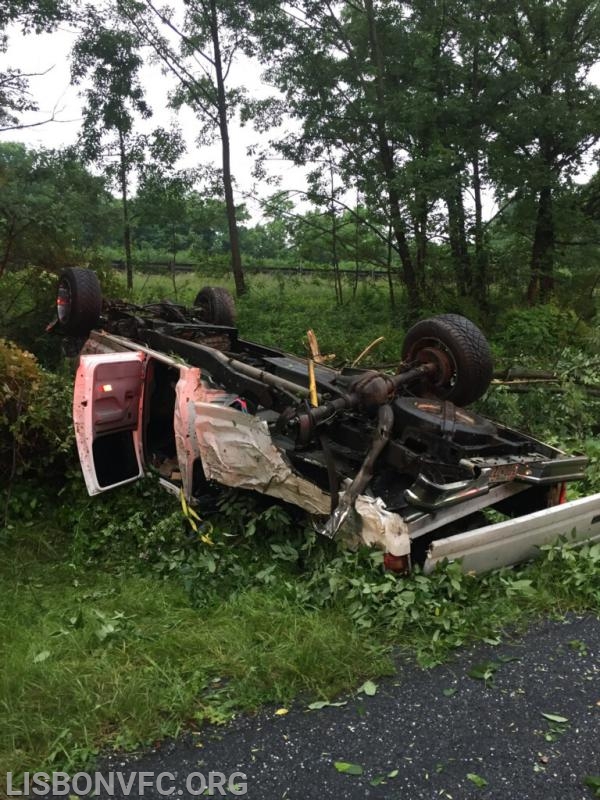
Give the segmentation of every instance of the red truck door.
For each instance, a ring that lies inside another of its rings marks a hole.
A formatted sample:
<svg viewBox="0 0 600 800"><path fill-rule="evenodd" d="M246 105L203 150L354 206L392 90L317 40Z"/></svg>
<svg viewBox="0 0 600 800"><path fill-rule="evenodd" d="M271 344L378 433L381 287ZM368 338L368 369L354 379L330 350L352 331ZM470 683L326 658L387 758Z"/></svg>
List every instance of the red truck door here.
<svg viewBox="0 0 600 800"><path fill-rule="evenodd" d="M73 413L77 445L83 474L89 494L93 495L136 480L144 475L143 440L142 436L144 379L147 355L139 351L132 352L81 356L75 382Z"/></svg>

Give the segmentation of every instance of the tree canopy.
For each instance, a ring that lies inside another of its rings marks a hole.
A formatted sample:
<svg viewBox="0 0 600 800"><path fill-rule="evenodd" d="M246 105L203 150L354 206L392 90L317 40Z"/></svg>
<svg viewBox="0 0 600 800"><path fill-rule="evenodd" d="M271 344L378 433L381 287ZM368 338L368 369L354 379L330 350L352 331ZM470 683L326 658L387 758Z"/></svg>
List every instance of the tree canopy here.
<svg viewBox="0 0 600 800"><path fill-rule="evenodd" d="M10 1L0 11L0 28L16 22L27 34L47 29L66 18L80 31L72 56L72 73L85 101L79 153L84 162L101 171L121 200L122 244L130 281L136 248L153 245L175 262L180 254L228 258L239 293L245 289L242 259L322 263L336 275L336 298L344 301L339 270L370 264L387 272L391 295L403 291L411 309L425 307L442 284L485 313L503 281L533 304L553 299L557 284L597 270L597 177L584 190L576 187L583 168L596 158L600 136L600 90L589 78L600 57L600 3L587 0L361 0L334 4L297 0L282 4L273 0L198 0L170 8L147 0L111 0L85 7L66 0ZM300 195L283 187L264 203L263 219L249 225L239 194L253 194L254 187L237 185L231 165L231 122L236 118L254 127L268 143L257 155L256 174L260 179L269 153L305 169L308 185L301 207L295 204ZM171 76L173 89L163 102L175 110L189 105L196 115L196 165L183 171L176 162L184 150L182 135L161 129L140 134L140 122L152 113L144 91L143 69L152 58ZM20 112L33 106L23 74L0 79L0 121L17 122ZM253 97L233 76L235 63L260 63L272 97ZM203 162L202 146L215 137L221 142L221 164L215 168ZM17 253L6 220L2 246L9 253ZM37 170L32 154L21 150L21 169Z"/></svg>

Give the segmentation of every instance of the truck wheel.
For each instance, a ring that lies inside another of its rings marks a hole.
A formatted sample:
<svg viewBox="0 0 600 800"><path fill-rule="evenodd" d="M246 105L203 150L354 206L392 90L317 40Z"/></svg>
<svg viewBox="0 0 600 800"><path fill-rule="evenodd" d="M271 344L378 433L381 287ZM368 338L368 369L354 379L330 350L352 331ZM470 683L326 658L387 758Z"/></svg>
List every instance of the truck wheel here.
<svg viewBox="0 0 600 800"><path fill-rule="evenodd" d="M417 390L417 394L432 394L441 399L450 401L458 405L467 405L479 399L487 389L493 376L493 362L490 347L484 335L476 325L466 318L456 314L444 314L420 321L410 328L403 343L402 358L404 362L423 363L434 363L438 369L431 376L423 380Z"/></svg>
<svg viewBox="0 0 600 800"><path fill-rule="evenodd" d="M57 292L57 314L60 328L63 333L73 336L86 336L99 322L102 306L102 294L100 284L96 273L90 270L81 268L67 268L60 274Z"/></svg>
<svg viewBox="0 0 600 800"><path fill-rule="evenodd" d="M207 287L201 289L198 293L194 301L194 306L199 308L202 312L204 321L211 324L235 327L236 317L236 310L234 298L229 291L221 287Z"/></svg>

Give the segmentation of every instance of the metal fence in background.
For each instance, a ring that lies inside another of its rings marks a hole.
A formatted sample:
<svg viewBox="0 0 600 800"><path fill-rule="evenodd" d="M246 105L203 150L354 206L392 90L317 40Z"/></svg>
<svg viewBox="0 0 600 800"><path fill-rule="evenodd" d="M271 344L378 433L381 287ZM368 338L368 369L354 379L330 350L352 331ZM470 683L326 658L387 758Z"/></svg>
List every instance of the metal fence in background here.
<svg viewBox="0 0 600 800"><path fill-rule="evenodd" d="M329 277L334 277L336 271L331 267L314 267L298 266L294 267L284 266L280 267L264 266L244 266L244 273L253 274L268 273L277 273L285 275L319 275ZM136 269L157 274L169 274L173 272L193 272L199 269L200 265L185 262L173 264L166 262L145 262L136 264ZM353 278L366 279L387 278L388 274L386 270L371 268L363 268L359 269L348 269L338 270L341 275ZM111 265L114 269L125 270L125 262L121 260L112 260Z"/></svg>

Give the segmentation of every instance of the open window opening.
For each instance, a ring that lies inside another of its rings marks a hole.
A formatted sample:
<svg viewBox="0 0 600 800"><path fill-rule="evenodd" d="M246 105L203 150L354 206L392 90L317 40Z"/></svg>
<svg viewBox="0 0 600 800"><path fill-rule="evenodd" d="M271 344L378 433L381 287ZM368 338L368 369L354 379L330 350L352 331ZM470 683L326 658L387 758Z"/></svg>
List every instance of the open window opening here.
<svg viewBox="0 0 600 800"><path fill-rule="evenodd" d="M177 456L174 426L174 417L176 397L176 386L179 379L179 370L152 358L148 364L146 376L146 393L144 439L144 447L147 464L156 469L163 478L176 482L180 479Z"/></svg>
<svg viewBox="0 0 600 800"><path fill-rule="evenodd" d="M131 359L93 364L91 392L88 393L92 398L90 419L92 444L92 461L97 485L100 490L135 479L140 476L141 469L136 448L136 432L138 424L141 389L142 362L136 357ZM87 407L87 400L81 407Z"/></svg>
<svg viewBox="0 0 600 800"><path fill-rule="evenodd" d="M133 430L122 430L101 436L93 442L93 458L99 487L103 488L131 480L139 475L139 466L136 454Z"/></svg>

